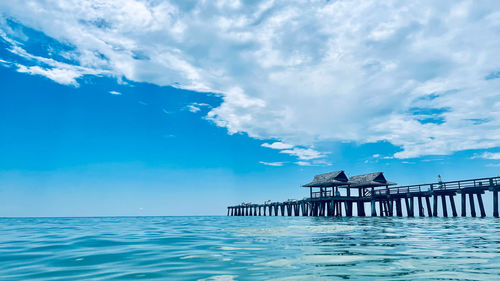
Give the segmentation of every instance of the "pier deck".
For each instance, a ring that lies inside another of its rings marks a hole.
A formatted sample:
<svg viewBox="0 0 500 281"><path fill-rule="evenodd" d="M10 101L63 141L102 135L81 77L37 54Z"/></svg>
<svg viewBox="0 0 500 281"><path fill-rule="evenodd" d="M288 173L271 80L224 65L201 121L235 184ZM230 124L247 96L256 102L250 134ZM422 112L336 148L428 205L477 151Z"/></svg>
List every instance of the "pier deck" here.
<svg viewBox="0 0 500 281"><path fill-rule="evenodd" d="M357 184L350 185L347 180L344 184L337 183L327 186L333 190L324 190L328 188L320 187L321 192L310 192L310 197L299 200L290 200L283 202L273 202L262 204L255 204L247 203L227 207L227 216L354 216L354 204L356 208L355 216L368 216L365 207L368 202L370 216L406 216L411 217L418 216L422 217L427 216L431 217L440 215L444 217L452 216L457 218L458 214L454 196L460 196L460 216L465 217L468 212L471 217L486 216L482 195L486 192L493 192L493 217L499 217L498 200L498 193L500 189L500 177L474 179L414 185L390 187L386 185L383 189L377 189L373 186ZM358 196L351 196L350 188L359 188ZM337 192L339 188L347 188L347 195L341 195ZM305 186L319 187L310 184ZM476 211L476 202L479 209ZM469 212L466 211L469 204Z"/></svg>

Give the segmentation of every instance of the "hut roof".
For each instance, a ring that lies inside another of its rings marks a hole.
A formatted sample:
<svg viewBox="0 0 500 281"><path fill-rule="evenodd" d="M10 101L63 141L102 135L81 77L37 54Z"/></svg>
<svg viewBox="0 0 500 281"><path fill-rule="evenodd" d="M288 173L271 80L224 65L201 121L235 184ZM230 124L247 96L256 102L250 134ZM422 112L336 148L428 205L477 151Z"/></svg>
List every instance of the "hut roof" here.
<svg viewBox="0 0 500 281"><path fill-rule="evenodd" d="M350 187L356 187L354 188L363 187L373 187L380 186L395 185L396 183L388 181L386 179L383 174L383 172L374 172L376 173L372 173L354 176L350 178L349 177L349 181Z"/></svg>
<svg viewBox="0 0 500 281"><path fill-rule="evenodd" d="M342 185L347 185L348 183L348 179L343 170L339 171L321 174L314 176L314 177L313 181L307 184L304 184L303 187L330 187Z"/></svg>

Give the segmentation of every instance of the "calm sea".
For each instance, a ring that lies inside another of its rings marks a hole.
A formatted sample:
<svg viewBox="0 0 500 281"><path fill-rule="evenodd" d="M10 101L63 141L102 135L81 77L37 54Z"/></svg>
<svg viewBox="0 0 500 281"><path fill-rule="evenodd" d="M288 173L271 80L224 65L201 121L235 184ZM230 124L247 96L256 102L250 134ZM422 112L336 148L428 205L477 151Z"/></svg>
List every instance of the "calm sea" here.
<svg viewBox="0 0 500 281"><path fill-rule="evenodd" d="M135 280L139 279L176 280L317 280L354 279L410 280L424 279L447 280L500 280L500 220L492 218L369 218L253 217L115 217L91 218L0 218L0 280Z"/></svg>

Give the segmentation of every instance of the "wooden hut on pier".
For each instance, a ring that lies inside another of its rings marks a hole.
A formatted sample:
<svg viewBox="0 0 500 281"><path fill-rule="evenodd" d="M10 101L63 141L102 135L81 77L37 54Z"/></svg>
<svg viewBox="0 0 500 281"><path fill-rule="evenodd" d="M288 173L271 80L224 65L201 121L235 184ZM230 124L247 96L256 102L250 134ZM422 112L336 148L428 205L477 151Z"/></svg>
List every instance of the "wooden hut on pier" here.
<svg viewBox="0 0 500 281"><path fill-rule="evenodd" d="M376 173L371 173L354 176L349 179L349 189L347 189L347 197L351 197L350 189L357 189L358 193L359 200L357 200L357 208L358 216L365 216L364 203L369 200L371 203L371 216L377 216L375 202L376 201L371 198L374 193L375 189L382 187L386 189L391 185L396 185L396 183L388 181L387 180L382 172L374 172ZM380 203L380 215L382 215L384 211L388 212L389 208L382 208L384 203ZM347 209L352 211L352 201L347 201L348 206Z"/></svg>
<svg viewBox="0 0 500 281"><path fill-rule="evenodd" d="M396 185L396 183L388 181L387 180L382 172L374 172L376 173L371 173L354 176L349 178L349 185L350 189L357 189L359 197L367 197L371 195L376 187L383 187L387 188L392 185Z"/></svg>
<svg viewBox="0 0 500 281"><path fill-rule="evenodd" d="M365 216L364 203L371 201L371 195L374 191L376 187L381 187L388 188L388 186L397 184L386 180L382 172L372 173L354 176L350 178L346 176L344 171L337 171L328 173L316 175L312 182L303 185L303 187L309 187L310 191L310 196L309 200L311 205L312 215L326 213L338 215L342 214L341 206L343 203L346 216L351 216L353 212L353 203L357 203L357 213L361 216ZM351 189L357 190L357 196L352 196ZM374 202L372 202L372 215L377 213L374 210ZM347 189L343 195L339 189Z"/></svg>
<svg viewBox="0 0 500 281"><path fill-rule="evenodd" d="M303 187L309 187L310 191L310 198L318 198L331 197L338 193L338 186L348 186L348 178L345 174L343 170L340 171L338 171L321 174L314 176L313 181L307 184L304 184ZM318 191L313 192L313 188L318 188Z"/></svg>

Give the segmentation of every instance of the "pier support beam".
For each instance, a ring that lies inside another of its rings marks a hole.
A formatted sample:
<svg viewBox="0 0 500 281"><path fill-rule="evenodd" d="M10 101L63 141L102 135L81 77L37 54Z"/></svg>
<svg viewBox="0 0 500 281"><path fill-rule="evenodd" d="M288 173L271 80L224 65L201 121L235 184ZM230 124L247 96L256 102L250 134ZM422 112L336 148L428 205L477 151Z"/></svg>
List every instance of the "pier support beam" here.
<svg viewBox="0 0 500 281"><path fill-rule="evenodd" d="M481 217L485 217L486 215L483 202L481 193L477 193L476 195L477 195L478 202L480 209Z"/></svg>
<svg viewBox="0 0 500 281"><path fill-rule="evenodd" d="M391 217L393 216L394 202L394 200L390 199L386 202L386 206L388 210L387 211L388 215Z"/></svg>
<svg viewBox="0 0 500 281"><path fill-rule="evenodd" d="M409 198L407 197L404 198L406 210L407 212L407 216L410 217L410 213Z"/></svg>
<svg viewBox="0 0 500 281"><path fill-rule="evenodd" d="M462 217L466 217L466 193L461 193L461 215Z"/></svg>
<svg viewBox="0 0 500 281"><path fill-rule="evenodd" d="M407 212L407 216L410 217L414 217L414 201L413 197L407 197L406 196L405 201Z"/></svg>
<svg viewBox="0 0 500 281"><path fill-rule="evenodd" d="M471 213L471 217L476 217L476 213L475 208L473 193L469 193L469 200Z"/></svg>
<svg viewBox="0 0 500 281"><path fill-rule="evenodd" d="M374 199L372 199L371 202L371 216L377 216L376 207L376 203Z"/></svg>
<svg viewBox="0 0 500 281"><path fill-rule="evenodd" d="M410 209L411 217L414 217L414 198L412 197L409 198L410 202Z"/></svg>
<svg viewBox="0 0 500 281"><path fill-rule="evenodd" d="M452 209L452 213L453 217L457 217L457 213L454 197L454 195L450 194L449 196L450 204Z"/></svg>
<svg viewBox="0 0 500 281"><path fill-rule="evenodd" d="M358 216L363 217L365 216L364 204L363 201L359 200L355 203L357 203L357 210Z"/></svg>
<svg viewBox="0 0 500 281"><path fill-rule="evenodd" d="M499 191L495 190L493 192L493 216L497 218L499 217L498 202L498 192Z"/></svg>
<svg viewBox="0 0 500 281"><path fill-rule="evenodd" d="M328 212L328 216L335 216L335 200L332 199L332 200L328 202L328 207L329 205Z"/></svg>
<svg viewBox="0 0 500 281"><path fill-rule="evenodd" d="M352 201L344 201L345 208L346 210L345 209L346 213L346 216L350 217L351 215L352 217Z"/></svg>
<svg viewBox="0 0 500 281"><path fill-rule="evenodd" d="M429 196L426 196L425 199L427 209L428 217L432 217L433 215L431 207L430 200Z"/></svg>
<svg viewBox="0 0 500 281"><path fill-rule="evenodd" d="M421 196L418 196L418 202L419 216L421 217L425 217L423 205L422 198Z"/></svg>
<svg viewBox="0 0 500 281"><path fill-rule="evenodd" d="M433 197L433 216L436 217L438 216L438 197L439 196L435 195Z"/></svg>
<svg viewBox="0 0 500 281"><path fill-rule="evenodd" d="M401 198L396 198L396 212L398 217L402 217L402 205Z"/></svg>
<svg viewBox="0 0 500 281"><path fill-rule="evenodd" d="M448 217L447 209L446 200L446 195L442 195L441 197L443 213L443 217Z"/></svg>

